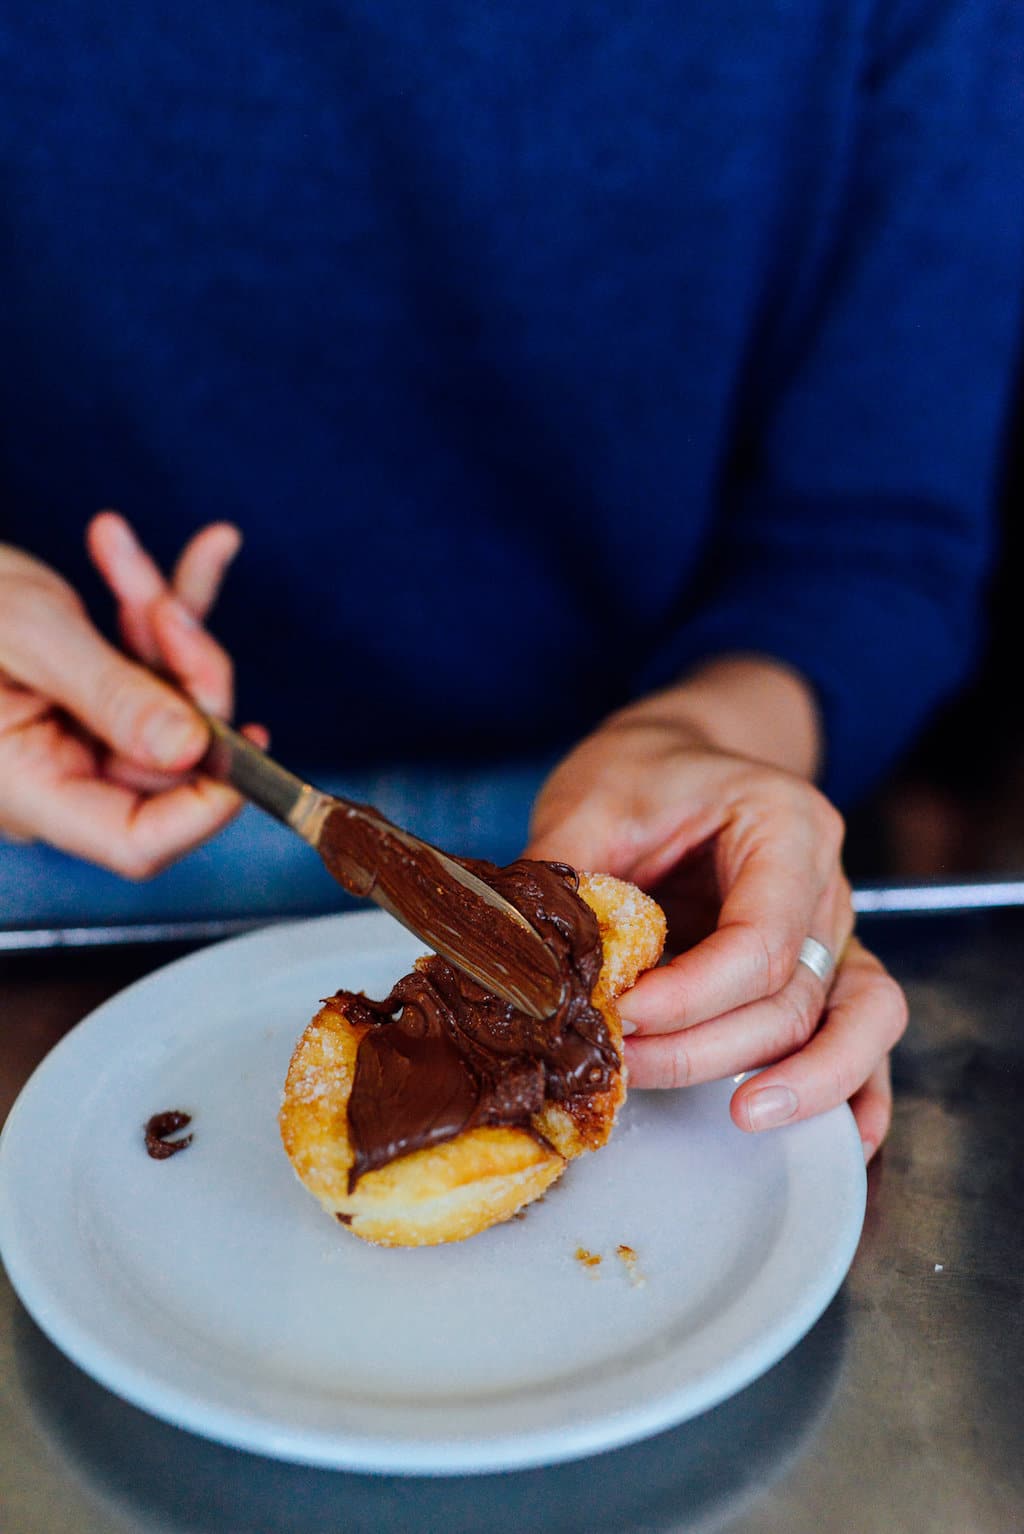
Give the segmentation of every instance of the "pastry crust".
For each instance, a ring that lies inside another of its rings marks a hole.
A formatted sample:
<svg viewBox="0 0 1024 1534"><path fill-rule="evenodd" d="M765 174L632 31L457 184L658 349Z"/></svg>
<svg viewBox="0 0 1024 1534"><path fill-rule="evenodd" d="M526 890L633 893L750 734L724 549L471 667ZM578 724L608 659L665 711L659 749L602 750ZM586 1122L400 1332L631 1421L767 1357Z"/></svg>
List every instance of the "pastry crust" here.
<svg viewBox="0 0 1024 1534"><path fill-rule="evenodd" d="M461 1240L509 1217L538 1197L560 1176L570 1158L606 1143L626 1091L621 1068L606 1089L558 1104L548 1102L532 1121L546 1145L522 1128L492 1126L474 1127L439 1145L416 1150L362 1176L350 1194L347 1179L353 1158L346 1113L360 1040L369 1025L352 1025L337 998L328 999L301 1036L288 1069L279 1121L283 1144L299 1179L328 1212L365 1240L385 1245L429 1245ZM592 1000L602 1014L621 1061L622 1031L614 1000L660 958L665 936L665 917L656 903L639 889L607 874L580 874L579 893L597 915L604 957Z"/></svg>

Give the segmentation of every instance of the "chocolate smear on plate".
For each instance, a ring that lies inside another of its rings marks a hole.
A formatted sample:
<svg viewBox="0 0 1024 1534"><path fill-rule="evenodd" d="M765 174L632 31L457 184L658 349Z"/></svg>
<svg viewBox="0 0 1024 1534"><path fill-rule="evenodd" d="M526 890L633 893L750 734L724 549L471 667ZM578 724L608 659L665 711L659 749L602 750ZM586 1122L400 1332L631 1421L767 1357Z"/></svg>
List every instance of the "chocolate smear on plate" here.
<svg viewBox="0 0 1024 1534"><path fill-rule="evenodd" d="M180 1110L167 1110L151 1116L144 1127L145 1144L147 1153L154 1160L165 1160L188 1147L194 1138L192 1133L177 1139L168 1138L188 1126L191 1121L191 1115Z"/></svg>

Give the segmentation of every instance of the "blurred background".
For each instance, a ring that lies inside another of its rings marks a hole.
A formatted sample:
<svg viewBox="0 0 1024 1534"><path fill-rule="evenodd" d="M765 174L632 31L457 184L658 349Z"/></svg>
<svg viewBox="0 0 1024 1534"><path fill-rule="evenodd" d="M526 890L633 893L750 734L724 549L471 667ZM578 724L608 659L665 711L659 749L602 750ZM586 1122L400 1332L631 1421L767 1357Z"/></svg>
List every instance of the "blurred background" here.
<svg viewBox="0 0 1024 1534"><path fill-rule="evenodd" d="M898 890L906 883L994 877L1024 878L1024 714L1018 677L1024 560L1024 389L1019 387L1000 500L1001 545L988 595L988 637L973 681L933 722L910 756L871 798L849 813L846 863L851 880L862 889L861 913L907 899ZM251 807L216 840L141 887L43 846L0 845L0 951L119 942L215 937L268 918L319 914L353 904L306 846L263 814ZM373 800L390 818L441 845L450 846L450 796L454 787L465 823L466 840L456 850L505 863L520 854L533 796L551 761L495 777L437 768L432 776L393 774L318 779L321 786L360 801Z"/></svg>
<svg viewBox="0 0 1024 1534"><path fill-rule="evenodd" d="M1021 686L1022 616L1024 605L1024 371L1008 445L1008 459L1000 512L1002 547L989 592L989 634L982 663L971 685L937 717L909 758L885 786L850 816L846 859L853 882L990 874L1024 875L1024 711Z"/></svg>

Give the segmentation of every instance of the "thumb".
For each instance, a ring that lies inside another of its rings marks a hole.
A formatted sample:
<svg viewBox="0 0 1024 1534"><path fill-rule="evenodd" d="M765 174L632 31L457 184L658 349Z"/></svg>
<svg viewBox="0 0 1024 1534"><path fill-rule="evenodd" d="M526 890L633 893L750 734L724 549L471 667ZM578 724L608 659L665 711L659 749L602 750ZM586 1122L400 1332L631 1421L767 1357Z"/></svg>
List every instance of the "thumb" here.
<svg viewBox="0 0 1024 1534"><path fill-rule="evenodd" d="M208 745L208 731L194 708L168 685L131 661L99 634L77 603L48 599L49 593L26 586L11 592L3 619L2 663L13 679L57 703L99 739L140 766L183 772L196 764Z"/></svg>
<svg viewBox="0 0 1024 1534"><path fill-rule="evenodd" d="M541 799L532 818L530 839L523 855L528 858L566 862L577 869L620 874L624 860L615 845L617 824L607 805L594 798L575 805L559 804L556 813L548 812Z"/></svg>

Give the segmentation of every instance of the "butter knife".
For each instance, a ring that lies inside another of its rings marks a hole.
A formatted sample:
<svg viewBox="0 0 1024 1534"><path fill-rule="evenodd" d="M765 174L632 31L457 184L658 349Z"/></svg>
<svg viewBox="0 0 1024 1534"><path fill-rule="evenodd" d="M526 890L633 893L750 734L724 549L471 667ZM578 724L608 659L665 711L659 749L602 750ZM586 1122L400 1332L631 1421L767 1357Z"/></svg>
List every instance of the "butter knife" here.
<svg viewBox="0 0 1024 1534"><path fill-rule="evenodd" d="M564 981L553 953L521 913L461 863L387 820L375 808L325 793L299 778L221 720L203 715L212 739L199 770L234 786L246 798L298 834L319 853L330 873L353 895L373 900L436 951L478 982L534 1018L550 1017L564 998Z"/></svg>

